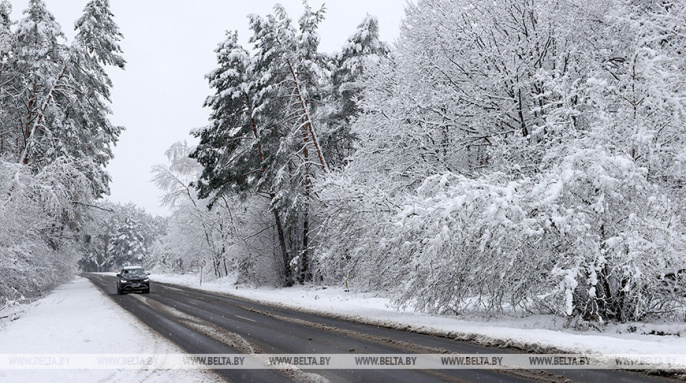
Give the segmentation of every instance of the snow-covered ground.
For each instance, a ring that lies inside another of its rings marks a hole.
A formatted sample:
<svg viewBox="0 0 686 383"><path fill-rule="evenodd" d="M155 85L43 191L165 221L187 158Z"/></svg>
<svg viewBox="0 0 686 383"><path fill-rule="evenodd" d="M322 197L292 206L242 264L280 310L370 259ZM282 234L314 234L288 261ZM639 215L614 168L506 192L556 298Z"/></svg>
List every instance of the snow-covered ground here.
<svg viewBox="0 0 686 383"><path fill-rule="evenodd" d="M490 319L475 318L471 320L420 313L409 310L400 311L391 305L389 299L377 297L371 294L347 292L341 287L298 286L284 289L236 287L233 280L228 278L200 283L197 275L153 275L150 280L189 286L204 290L222 292L277 305L302 310L322 313L364 322L428 333L441 334L474 341L487 345L513 346L537 352L556 351L575 353L630 354L686 354L686 322L676 323L637 323L605 326L599 331L595 329L584 331L573 330L565 326L565 318L550 316L535 316L522 318Z"/></svg>
<svg viewBox="0 0 686 383"><path fill-rule="evenodd" d="M85 278L77 277L74 281L61 286L46 297L29 304L0 311L0 328L0 354L183 354L182 350L148 328L106 296ZM75 370L71 369L54 370L46 369L0 369L0 382L107 382L204 382L221 381L213 373L200 370L145 370L123 369L116 370L98 369ZM136 350L130 349L133 344Z"/></svg>
<svg viewBox="0 0 686 383"><path fill-rule="evenodd" d="M387 299L365 294L345 291L341 288L332 287L300 286L282 289L236 287L231 279L204 282L201 287L197 276L158 275L152 274L152 281L168 282L213 291L227 293L277 305L353 319L358 321L470 339L485 344L516 346L542 352L554 350L578 353L634 354L683 354L686 349L686 323L638 324L605 327L602 332L594 330L577 331L565 328L564 319L546 316L487 320L483 319L470 320L398 310L392 307ZM48 296L33 303L0 311L0 354L117 354L132 353L130 349L122 347L124 339L136 339L136 354L183 354L182 350L155 333L113 302L85 278L77 277L73 282L63 285ZM86 382L100 381L193 382L219 381L218 377L210 372L201 370L105 370L101 369L63 370L0 370L0 382L55 381ZM650 336L650 332L671 334Z"/></svg>

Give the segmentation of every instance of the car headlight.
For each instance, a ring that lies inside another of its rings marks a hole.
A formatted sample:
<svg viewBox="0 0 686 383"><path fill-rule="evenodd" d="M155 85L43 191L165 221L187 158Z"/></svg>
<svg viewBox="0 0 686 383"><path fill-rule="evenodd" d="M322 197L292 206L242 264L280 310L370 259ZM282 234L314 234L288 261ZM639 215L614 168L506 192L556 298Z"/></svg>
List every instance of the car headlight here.
<svg viewBox="0 0 686 383"><path fill-rule="evenodd" d="M123 283L127 283L128 281L124 279L121 279L120 282Z"/></svg>
<svg viewBox="0 0 686 383"><path fill-rule="evenodd" d="M149 282L149 278L146 278L142 281L145 282Z"/></svg>

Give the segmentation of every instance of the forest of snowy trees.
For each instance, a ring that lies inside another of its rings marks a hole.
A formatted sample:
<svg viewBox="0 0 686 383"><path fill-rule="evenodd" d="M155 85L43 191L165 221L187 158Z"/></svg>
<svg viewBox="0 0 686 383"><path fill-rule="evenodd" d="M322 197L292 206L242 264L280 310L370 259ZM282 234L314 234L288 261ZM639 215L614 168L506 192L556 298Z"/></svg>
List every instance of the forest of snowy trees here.
<svg viewBox="0 0 686 383"><path fill-rule="evenodd" d="M93 212L103 211L103 207L95 205L96 200L109 193L109 177L104 168L112 157L112 150L123 128L110 123L109 97L112 84L105 70L107 66L124 68L125 63L118 43L122 37L112 17L107 0L90 0L84 8L82 16L75 22L75 38L68 44L59 25L42 0L30 0L18 21L13 20L10 2L3 0L0 4L0 273L0 307L8 301L39 295L58 283L64 283L66 275L72 275L90 237L85 229Z"/></svg>
<svg viewBox="0 0 686 383"><path fill-rule="evenodd" d="M235 276L238 284L282 286L305 283L348 286L393 297L395 303L428 312L454 314L554 314L591 321L629 321L662 318L683 319L686 296L686 233L683 216L686 176L686 0L527 0L497 3L479 0L417 0L408 4L398 40L393 45L380 41L377 18L367 15L337 53L320 52L318 30L327 9L312 9L305 1L303 14L294 20L277 4L269 15L249 15L249 44L242 47L237 32L229 31L216 48L217 67L206 76L211 91L204 104L210 114L208 125L192 131L194 145L181 140L166 151L168 162L154 167L153 177L172 213L169 218L154 218L137 207L99 201L108 191L109 177L104 169L123 128L110 124L108 66L124 68L119 32L105 0L90 0L76 24L76 37L69 45L42 0L31 0L19 21L11 21L9 2L0 1L0 271L0 303L46 290L78 265L84 271L108 271L124 262L137 262L161 272L196 273L204 260L215 277Z"/></svg>
<svg viewBox="0 0 686 383"><path fill-rule="evenodd" d="M392 47L380 41L377 19L367 16L337 54L319 52L317 29L326 12L309 8L294 22L278 4L269 16L250 15L250 47L240 46L236 32L229 32L216 50L217 68L206 76L213 91L204 103L211 111L210 124L191 133L200 140L196 148L180 143L169 149L169 164L155 169L156 179L174 210L158 261L182 271L207 256L217 277L235 273L241 283L286 285L308 282L336 285L346 281L355 289L391 295L397 304L436 313L553 313L595 321L624 321L683 315L685 269L684 219L686 70L686 1L567 0L530 0L500 3L466 0L419 0L407 7L400 37Z"/></svg>

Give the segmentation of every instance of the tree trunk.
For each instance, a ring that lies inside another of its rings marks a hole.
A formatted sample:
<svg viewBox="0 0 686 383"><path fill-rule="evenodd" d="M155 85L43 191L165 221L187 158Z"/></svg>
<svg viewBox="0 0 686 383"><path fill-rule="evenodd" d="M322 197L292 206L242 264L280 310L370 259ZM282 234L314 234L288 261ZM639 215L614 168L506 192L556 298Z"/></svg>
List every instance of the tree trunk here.
<svg viewBox="0 0 686 383"><path fill-rule="evenodd" d="M303 233L303 241L302 245L303 249L301 255L301 265L299 279L299 283L308 282L312 280L312 274L310 266L309 256L308 252L309 240L309 212L308 214L309 207L306 203L304 212Z"/></svg>
<svg viewBox="0 0 686 383"><path fill-rule="evenodd" d="M50 103L53 99L58 86L65 76L67 71L67 65L69 61L68 59L64 64L58 77L48 93L46 98L38 110L38 114L32 118L30 116L27 122L25 137L25 146L19 158L21 164L27 165L29 162L30 151L32 143L36 140L34 138L37 129L42 122L46 111ZM33 121L29 128L30 121Z"/></svg>
<svg viewBox="0 0 686 383"><path fill-rule="evenodd" d="M286 62L293 78L295 90L302 109L303 147L303 151L305 174L305 200L303 216L303 235L302 250L300 258L301 264L298 280L301 284L312 279L308 250L309 244L309 199L311 192L312 185L310 171L309 144L313 145L321 167L324 172L328 172L328 168L319 145L307 108L307 103L302 94L297 76L291 62L287 58Z"/></svg>
<svg viewBox="0 0 686 383"><path fill-rule="evenodd" d="M226 246L222 245L222 259L225 276L228 276L229 274L229 269L227 265L226 258L226 252L225 247Z"/></svg>
<svg viewBox="0 0 686 383"><path fill-rule="evenodd" d="M281 250L283 261L283 282L284 286L291 286L293 285L291 269L290 268L290 258L286 247L285 238L283 227L277 210L273 208L272 212L273 211L279 244ZM274 194L270 194L270 198L273 200L276 196Z"/></svg>
<svg viewBox="0 0 686 383"><path fill-rule="evenodd" d="M328 167L323 156L321 149L309 115L306 102L302 94L297 76L291 62L287 58L286 62L289 68L293 78L295 87L295 90L302 109L304 122L303 127L305 136L309 133L310 136L321 167L324 172L328 172Z"/></svg>

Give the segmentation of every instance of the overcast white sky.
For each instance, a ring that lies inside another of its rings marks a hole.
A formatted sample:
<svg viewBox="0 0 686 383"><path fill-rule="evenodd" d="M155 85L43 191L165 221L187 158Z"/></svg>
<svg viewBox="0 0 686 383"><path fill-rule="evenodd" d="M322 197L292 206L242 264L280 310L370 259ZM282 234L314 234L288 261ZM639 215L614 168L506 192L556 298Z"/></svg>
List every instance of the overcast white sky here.
<svg viewBox="0 0 686 383"><path fill-rule="evenodd" d="M274 4L283 3L293 21L297 21L303 9L301 0L110 0L111 7L124 38L122 46L127 64L126 70L109 71L115 86L112 93L113 123L127 127L114 152L116 156L107 168L113 179L110 200L123 203L133 202L153 214L168 215L167 209L159 206L160 193L151 182L151 166L167 162L164 153L174 142L184 140L194 142L188 131L207 124L209 110L202 108L203 101L210 91L204 76L216 66L214 49L224 38L226 30L237 30L246 49L249 36L247 15L253 13L265 15L271 12ZM310 0L309 4L316 9L326 2L326 19L320 27L321 51L336 52L368 13L379 18L382 39L392 44L397 38L406 0ZM80 15L87 0L44 0L71 41L74 22ZM19 20L29 0L10 0L13 6L12 19Z"/></svg>

